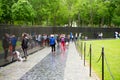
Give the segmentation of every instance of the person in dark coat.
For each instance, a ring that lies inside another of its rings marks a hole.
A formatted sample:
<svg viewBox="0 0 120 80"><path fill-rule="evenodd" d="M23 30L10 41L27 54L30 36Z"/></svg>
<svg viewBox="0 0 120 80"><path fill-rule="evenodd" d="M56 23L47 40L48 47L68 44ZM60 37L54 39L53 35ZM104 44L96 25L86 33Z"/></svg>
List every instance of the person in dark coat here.
<svg viewBox="0 0 120 80"><path fill-rule="evenodd" d="M8 53L10 40L9 38L9 34L7 33L5 33L3 38L2 39L2 46L4 50L4 57L5 61L7 61Z"/></svg>
<svg viewBox="0 0 120 80"><path fill-rule="evenodd" d="M28 38L26 33L23 34L22 44L21 44L24 54L25 60L27 60L27 55L29 54L27 54L28 42Z"/></svg>

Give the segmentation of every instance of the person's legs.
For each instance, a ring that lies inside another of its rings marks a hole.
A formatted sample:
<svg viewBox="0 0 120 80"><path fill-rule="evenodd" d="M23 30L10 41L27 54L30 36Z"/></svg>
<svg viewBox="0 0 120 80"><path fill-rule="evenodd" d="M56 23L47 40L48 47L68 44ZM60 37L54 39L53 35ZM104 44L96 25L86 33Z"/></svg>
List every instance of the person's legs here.
<svg viewBox="0 0 120 80"><path fill-rule="evenodd" d="M65 52L65 42L63 42L63 49Z"/></svg>
<svg viewBox="0 0 120 80"><path fill-rule="evenodd" d="M61 44L62 51L64 51L65 47L65 43L63 41Z"/></svg>
<svg viewBox="0 0 120 80"><path fill-rule="evenodd" d="M61 41L61 52L63 49L63 45Z"/></svg>
<svg viewBox="0 0 120 80"><path fill-rule="evenodd" d="M4 54L4 59L7 60L8 53L8 49L6 49L4 50L5 56Z"/></svg>
<svg viewBox="0 0 120 80"><path fill-rule="evenodd" d="M55 45L51 45L51 50L52 48L51 52L52 50L52 54L55 54Z"/></svg>
<svg viewBox="0 0 120 80"><path fill-rule="evenodd" d="M16 51L15 50L16 45L15 47L13 44L12 48L12 52Z"/></svg>
<svg viewBox="0 0 120 80"><path fill-rule="evenodd" d="M52 53L54 50L54 45L52 45Z"/></svg>
<svg viewBox="0 0 120 80"><path fill-rule="evenodd" d="M23 49L25 59L27 59L27 49Z"/></svg>
<svg viewBox="0 0 120 80"><path fill-rule="evenodd" d="M51 45L50 44L51 48L51 52L53 52L53 46Z"/></svg>
<svg viewBox="0 0 120 80"><path fill-rule="evenodd" d="M25 55L28 56L27 51L27 49L25 49Z"/></svg>
<svg viewBox="0 0 120 80"><path fill-rule="evenodd" d="M55 47L55 43L53 46L53 51L55 52L56 51Z"/></svg>

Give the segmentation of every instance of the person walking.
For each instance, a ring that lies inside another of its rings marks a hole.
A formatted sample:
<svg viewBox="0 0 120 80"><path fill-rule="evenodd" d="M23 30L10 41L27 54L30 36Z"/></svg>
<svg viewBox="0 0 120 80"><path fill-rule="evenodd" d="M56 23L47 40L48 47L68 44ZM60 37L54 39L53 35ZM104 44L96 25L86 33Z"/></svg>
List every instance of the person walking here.
<svg viewBox="0 0 120 80"><path fill-rule="evenodd" d="M56 43L56 39L55 39L53 34L50 35L49 44L50 44L52 53L55 54L56 49L55 48Z"/></svg>
<svg viewBox="0 0 120 80"><path fill-rule="evenodd" d="M38 40L37 38L39 46L41 47L42 45L42 37L40 33L38 36Z"/></svg>
<svg viewBox="0 0 120 80"><path fill-rule="evenodd" d="M9 45L10 40L9 39L9 34L7 33L5 33L3 38L2 41L2 46L4 50L4 57L5 61L9 61L7 59L8 55Z"/></svg>
<svg viewBox="0 0 120 80"><path fill-rule="evenodd" d="M11 39L12 51L13 53L16 49L17 37L16 39L15 35L12 35Z"/></svg>
<svg viewBox="0 0 120 80"><path fill-rule="evenodd" d="M14 59L14 54L13 53L16 49L17 37L16 39L15 35L12 35L10 39L10 46L9 47L11 55L11 61L15 60Z"/></svg>
<svg viewBox="0 0 120 80"><path fill-rule="evenodd" d="M61 45L61 51L64 52L65 50L65 41L66 43L65 38L65 34L61 34L61 39L60 37Z"/></svg>
<svg viewBox="0 0 120 80"><path fill-rule="evenodd" d="M70 41L73 41L74 37L71 31L70 33Z"/></svg>
<svg viewBox="0 0 120 80"><path fill-rule="evenodd" d="M28 44L28 38L26 33L23 34L22 44L21 44L24 54L25 60L27 60L27 56L28 56L27 52Z"/></svg>

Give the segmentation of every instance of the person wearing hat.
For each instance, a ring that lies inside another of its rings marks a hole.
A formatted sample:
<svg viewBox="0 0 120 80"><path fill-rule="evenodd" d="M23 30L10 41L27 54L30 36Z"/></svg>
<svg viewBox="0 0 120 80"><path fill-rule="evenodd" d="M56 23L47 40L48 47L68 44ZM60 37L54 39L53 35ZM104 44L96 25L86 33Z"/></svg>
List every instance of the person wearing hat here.
<svg viewBox="0 0 120 80"><path fill-rule="evenodd" d="M55 53L55 50L56 40L53 34L50 35L49 44L50 44L52 53L56 54Z"/></svg>

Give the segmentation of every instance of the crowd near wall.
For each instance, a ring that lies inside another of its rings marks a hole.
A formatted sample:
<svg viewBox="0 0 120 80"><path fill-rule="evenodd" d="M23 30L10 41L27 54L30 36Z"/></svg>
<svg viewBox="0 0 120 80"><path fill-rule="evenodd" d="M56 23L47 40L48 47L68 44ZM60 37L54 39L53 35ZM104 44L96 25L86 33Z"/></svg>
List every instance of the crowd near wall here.
<svg viewBox="0 0 120 80"><path fill-rule="evenodd" d="M96 38L96 34L99 33L103 32L101 33L103 33L103 38L114 38L114 33L116 32L120 32L120 28L88 28L74 27L28 27L14 26L15 27L11 26L1 26L0 24L0 40L4 34L4 33L15 34L17 36L22 36L20 35L24 32L31 34L40 34L38 33L43 34L52 34L50 33L59 34L63 33L66 34L70 34L71 31L74 35L77 33L82 33L82 36L87 36L89 40L90 39L94 39Z"/></svg>

